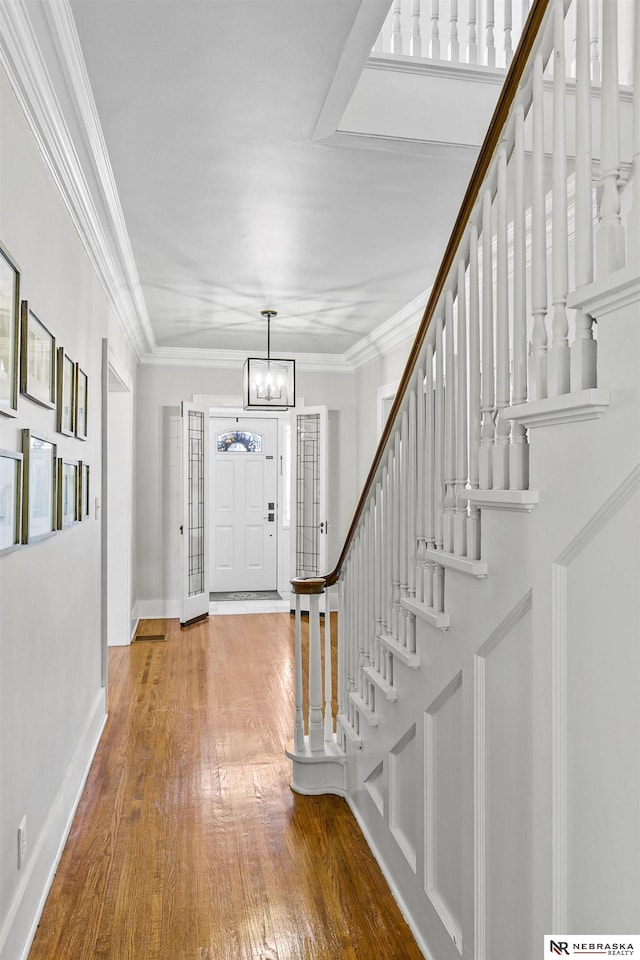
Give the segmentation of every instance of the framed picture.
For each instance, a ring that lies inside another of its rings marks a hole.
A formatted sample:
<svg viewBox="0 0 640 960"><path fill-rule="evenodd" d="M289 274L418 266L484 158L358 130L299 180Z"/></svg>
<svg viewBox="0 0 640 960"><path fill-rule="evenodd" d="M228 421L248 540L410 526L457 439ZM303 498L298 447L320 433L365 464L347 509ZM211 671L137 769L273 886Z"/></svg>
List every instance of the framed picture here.
<svg viewBox="0 0 640 960"><path fill-rule="evenodd" d="M67 528L80 520L80 502L79 498L80 466L78 462L65 460L58 458L57 504L57 526L59 530Z"/></svg>
<svg viewBox="0 0 640 960"><path fill-rule="evenodd" d="M23 458L22 454L4 450L0 450L0 555L13 549L21 543L21 509L22 487L22 472Z"/></svg>
<svg viewBox="0 0 640 960"><path fill-rule="evenodd" d="M23 429L23 492L22 515L22 543L29 543L45 538L56 531L56 486L57 474L56 445L52 442L35 435L28 429Z"/></svg>
<svg viewBox="0 0 640 960"><path fill-rule="evenodd" d="M18 269L6 250L0 244L0 413L13 416L17 415L19 351L20 342L19 331L19 297L20 275Z"/></svg>
<svg viewBox="0 0 640 960"><path fill-rule="evenodd" d="M66 353L63 348L59 346L58 351L57 378L57 431L68 436L73 436L75 432L75 422L76 406L75 402L76 386L76 366Z"/></svg>
<svg viewBox="0 0 640 960"><path fill-rule="evenodd" d="M78 493L79 499L79 519L82 520L88 519L90 512L90 469L88 464L80 461L79 466L79 489Z"/></svg>
<svg viewBox="0 0 640 960"><path fill-rule="evenodd" d="M55 338L30 308L27 301L22 301L21 332L21 392L32 400L46 407L54 408L56 403L56 351Z"/></svg>
<svg viewBox="0 0 640 960"><path fill-rule="evenodd" d="M87 404L88 402L88 378L86 373L76 363L75 391L76 389L75 430L76 436L80 439L87 440L88 412Z"/></svg>

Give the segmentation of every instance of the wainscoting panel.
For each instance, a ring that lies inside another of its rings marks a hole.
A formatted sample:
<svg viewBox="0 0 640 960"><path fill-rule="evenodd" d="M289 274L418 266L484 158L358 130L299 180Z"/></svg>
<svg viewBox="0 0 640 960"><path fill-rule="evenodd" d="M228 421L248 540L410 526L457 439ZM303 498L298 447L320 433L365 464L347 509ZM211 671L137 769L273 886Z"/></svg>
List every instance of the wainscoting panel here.
<svg viewBox="0 0 640 960"><path fill-rule="evenodd" d="M425 781L426 817L425 852L425 888L428 897L458 950L462 953L462 899L463 857L462 842L463 820L462 701L462 673L460 672L446 687L427 710L425 716Z"/></svg>
<svg viewBox="0 0 640 960"><path fill-rule="evenodd" d="M531 685L532 669L532 599L530 591L517 605L479 650L475 660L475 822L476 844L475 867L475 932L477 960L512 960L514 943L531 943L532 857L532 782L533 702Z"/></svg>
<svg viewBox="0 0 640 960"><path fill-rule="evenodd" d="M383 786L384 765L381 761L375 768L368 777L364 781L365 787L380 814L384 816L385 810Z"/></svg>
<svg viewBox="0 0 640 960"><path fill-rule="evenodd" d="M417 779L416 729L414 724L391 751L389 757L389 801L390 829L412 870L416 871L417 827L417 805L416 801Z"/></svg>

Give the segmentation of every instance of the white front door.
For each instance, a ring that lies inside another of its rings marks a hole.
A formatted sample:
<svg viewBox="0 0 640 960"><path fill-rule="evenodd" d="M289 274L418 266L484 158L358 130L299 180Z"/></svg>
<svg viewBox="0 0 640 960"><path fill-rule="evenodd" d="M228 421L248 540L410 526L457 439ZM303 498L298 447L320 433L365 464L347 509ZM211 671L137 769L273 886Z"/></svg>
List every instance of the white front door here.
<svg viewBox="0 0 640 960"><path fill-rule="evenodd" d="M210 425L212 470L211 475L212 531L211 541L210 589L215 592L276 590L277 584L277 460L278 423L277 419L232 418L211 418Z"/></svg>

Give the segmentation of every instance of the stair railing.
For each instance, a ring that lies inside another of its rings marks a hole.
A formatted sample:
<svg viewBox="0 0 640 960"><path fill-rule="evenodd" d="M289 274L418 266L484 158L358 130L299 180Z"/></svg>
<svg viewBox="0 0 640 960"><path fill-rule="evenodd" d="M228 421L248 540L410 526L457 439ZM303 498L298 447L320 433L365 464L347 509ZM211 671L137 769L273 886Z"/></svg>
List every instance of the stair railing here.
<svg viewBox="0 0 640 960"><path fill-rule="evenodd" d="M570 257L575 285L585 285L624 266L625 238L621 217L620 109L617 3L604 3L599 43L601 68L601 119L597 139L592 129L592 4L567 0L539 0L533 5L483 145L335 570L312 583L316 593L339 587L338 745L359 741L363 724L377 725L376 696L395 700L394 670L397 662L417 668L416 617L446 631L452 613L446 604L446 574L450 569L483 579L489 570L482 556L480 508L532 509L538 493L529 490L527 426L564 417L570 409L585 419L601 403L596 376L597 345L590 316L568 309ZM640 88L621 100L628 118L634 117L634 154L640 155ZM575 97L567 101L567 30L575 34ZM631 251L639 250L640 206L636 189L629 222ZM317 691L321 665L318 643L309 659L309 687ZM640 57L640 15L635 23L635 71ZM305 749L320 750L319 733L311 745L311 717ZM293 581L294 592L309 591L304 581ZM316 731L318 694L310 711ZM575 115L568 124L567 103L574 103ZM569 178L567 157L575 157L575 169ZM324 716L324 736L334 729ZM297 720L297 736L304 739L304 731ZM551 104L551 126L544 118Z"/></svg>

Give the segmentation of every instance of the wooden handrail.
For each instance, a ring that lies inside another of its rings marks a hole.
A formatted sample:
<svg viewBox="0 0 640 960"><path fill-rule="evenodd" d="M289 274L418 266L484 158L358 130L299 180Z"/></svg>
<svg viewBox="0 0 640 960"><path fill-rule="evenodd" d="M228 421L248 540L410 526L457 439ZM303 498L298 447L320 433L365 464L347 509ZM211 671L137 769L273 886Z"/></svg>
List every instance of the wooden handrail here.
<svg viewBox="0 0 640 960"><path fill-rule="evenodd" d="M390 412L354 513L341 553L333 571L323 577L326 587L334 585L338 579L367 500L393 429L396 417L401 407L434 314L482 187L500 140L523 75L547 10L550 0L535 0L526 22L521 39L507 75L459 212L456 220L410 353Z"/></svg>

